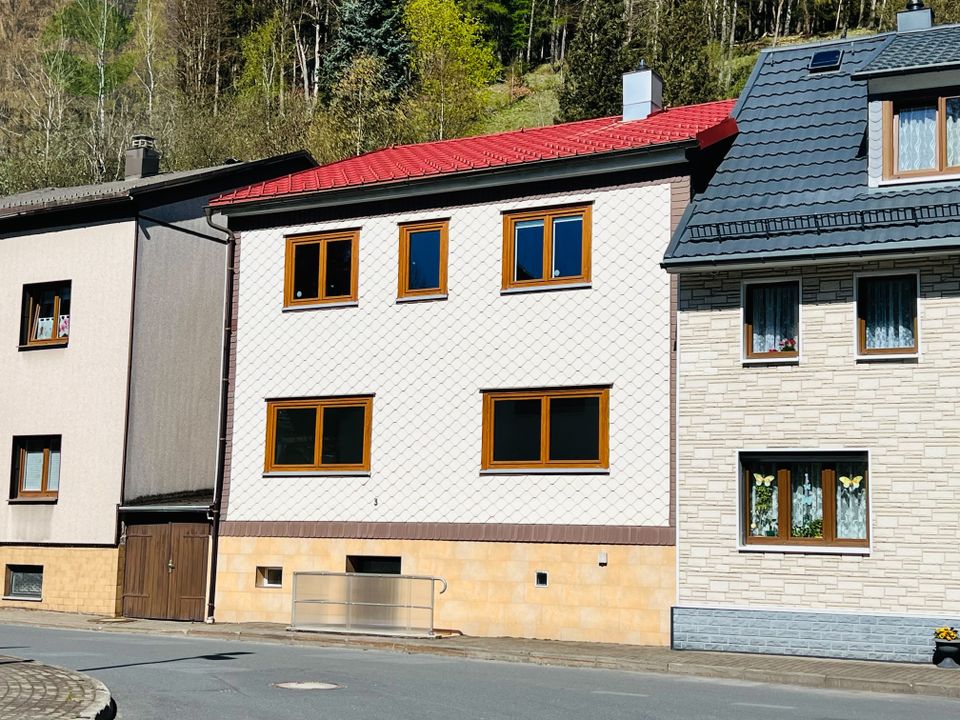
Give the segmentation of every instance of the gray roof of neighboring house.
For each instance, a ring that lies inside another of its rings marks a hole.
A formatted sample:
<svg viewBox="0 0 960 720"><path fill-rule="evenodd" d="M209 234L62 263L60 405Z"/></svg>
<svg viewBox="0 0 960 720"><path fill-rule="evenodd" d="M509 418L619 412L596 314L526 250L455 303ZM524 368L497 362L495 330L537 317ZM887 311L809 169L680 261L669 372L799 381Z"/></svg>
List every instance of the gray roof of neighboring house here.
<svg viewBox="0 0 960 720"><path fill-rule="evenodd" d="M280 165L276 173L287 172L292 168L303 169L316 165L312 157L303 150L285 155L253 161L228 163L216 166L184 171L170 172L142 178L79 186L43 188L0 198L0 219L25 214L31 214L74 206L126 200L151 192L172 189L232 175L244 175L246 171ZM202 191L196 195L210 194Z"/></svg>
<svg viewBox="0 0 960 720"><path fill-rule="evenodd" d="M960 33L957 26L942 26L927 30L906 32L893 35L885 46L856 73L857 78L899 73L914 72L951 67L960 65Z"/></svg>
<svg viewBox="0 0 960 720"><path fill-rule="evenodd" d="M929 247L960 247L960 184L955 182L925 183L868 188L867 132L868 108L866 81L851 78L899 36L888 34L821 44L768 49L762 53L733 113L740 131L707 187L689 206L667 250L664 265L670 269L688 265L759 261ZM841 68L837 71L811 74L807 69L813 52L828 47L844 50ZM944 34L960 45L960 26L936 29L942 43Z"/></svg>

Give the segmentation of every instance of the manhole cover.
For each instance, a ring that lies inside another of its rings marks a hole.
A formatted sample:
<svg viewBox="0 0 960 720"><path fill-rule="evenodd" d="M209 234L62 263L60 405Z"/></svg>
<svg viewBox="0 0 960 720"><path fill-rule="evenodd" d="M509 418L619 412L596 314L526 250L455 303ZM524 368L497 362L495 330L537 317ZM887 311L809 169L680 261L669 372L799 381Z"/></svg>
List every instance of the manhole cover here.
<svg viewBox="0 0 960 720"><path fill-rule="evenodd" d="M296 690L331 690L339 688L343 686L337 684L312 681L306 681L304 682L285 682L277 683L273 686L283 689Z"/></svg>

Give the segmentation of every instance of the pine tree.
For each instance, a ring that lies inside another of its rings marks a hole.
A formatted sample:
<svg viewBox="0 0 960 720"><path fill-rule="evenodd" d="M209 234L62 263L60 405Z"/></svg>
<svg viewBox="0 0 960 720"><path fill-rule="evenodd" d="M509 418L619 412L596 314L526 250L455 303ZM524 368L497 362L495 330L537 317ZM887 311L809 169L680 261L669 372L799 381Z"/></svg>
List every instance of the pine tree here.
<svg viewBox="0 0 960 720"><path fill-rule="evenodd" d="M674 0L663 8L666 15L658 54L660 61L659 71L664 80L664 103L668 106L686 105L714 100L719 96L719 82L716 70L711 63L707 51L709 39L708 31L702 17L700 0Z"/></svg>
<svg viewBox="0 0 960 720"><path fill-rule="evenodd" d="M409 81L409 67L410 41L403 23L402 3L392 0L346 0L341 7L339 26L324 67L326 86L330 90L343 75L357 57L363 54L382 60L386 83L392 97L397 97Z"/></svg>
<svg viewBox="0 0 960 720"><path fill-rule="evenodd" d="M622 108L622 74L628 67L628 56L625 50L626 29L623 0L588 0L584 8L580 23L566 59L567 74L564 87L560 94L560 120L569 121L621 114Z"/></svg>

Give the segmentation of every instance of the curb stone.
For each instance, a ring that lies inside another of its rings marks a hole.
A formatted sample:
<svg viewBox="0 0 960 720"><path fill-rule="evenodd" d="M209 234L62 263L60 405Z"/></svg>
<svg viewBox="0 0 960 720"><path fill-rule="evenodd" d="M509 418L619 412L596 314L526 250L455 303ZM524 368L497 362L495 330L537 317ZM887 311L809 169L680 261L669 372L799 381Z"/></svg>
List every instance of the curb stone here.
<svg viewBox="0 0 960 720"><path fill-rule="evenodd" d="M116 714L116 707L109 689L104 683L90 676L84 675L95 687L95 693L94 700L83 710L76 716L76 720L113 720Z"/></svg>

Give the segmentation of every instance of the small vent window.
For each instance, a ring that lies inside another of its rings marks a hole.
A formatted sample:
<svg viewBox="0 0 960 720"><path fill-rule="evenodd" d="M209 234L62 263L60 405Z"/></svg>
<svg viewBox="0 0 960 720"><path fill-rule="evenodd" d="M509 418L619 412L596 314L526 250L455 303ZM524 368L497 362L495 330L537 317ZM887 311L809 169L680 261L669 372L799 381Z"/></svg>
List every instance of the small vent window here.
<svg viewBox="0 0 960 720"><path fill-rule="evenodd" d="M830 50L822 50L814 53L809 64L808 68L811 73L818 73L839 70L842 61L843 51L835 48Z"/></svg>

